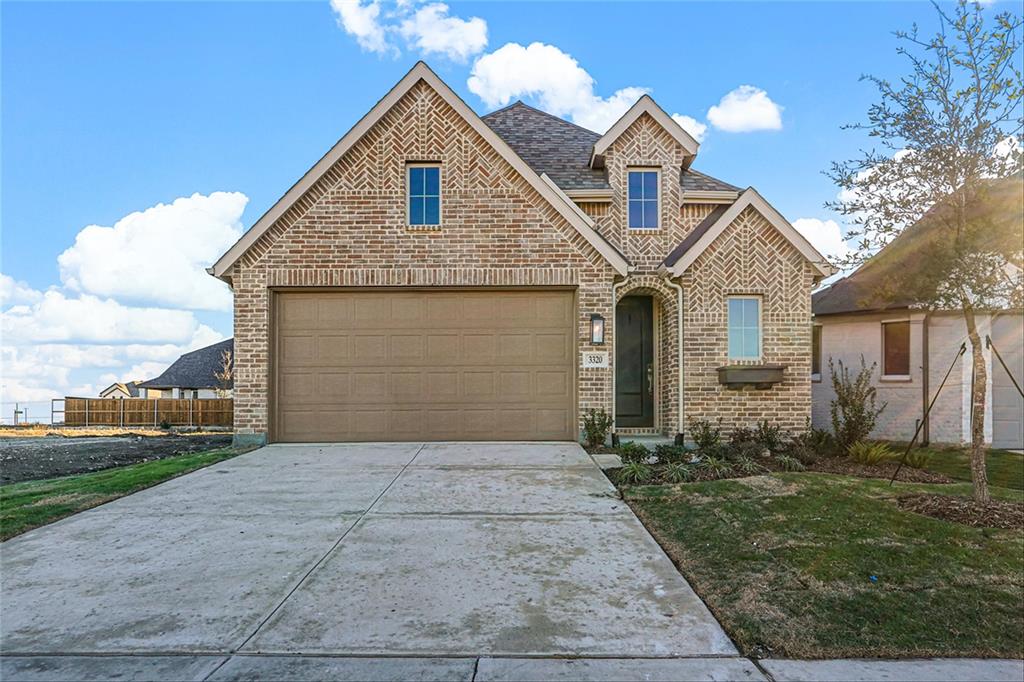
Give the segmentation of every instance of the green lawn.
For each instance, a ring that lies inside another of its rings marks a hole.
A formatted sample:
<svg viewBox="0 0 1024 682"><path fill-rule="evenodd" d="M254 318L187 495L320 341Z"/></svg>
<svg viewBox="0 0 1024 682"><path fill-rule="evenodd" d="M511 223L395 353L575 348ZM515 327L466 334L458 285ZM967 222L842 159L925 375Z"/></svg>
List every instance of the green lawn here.
<svg viewBox="0 0 1024 682"><path fill-rule="evenodd" d="M5 540L31 529L151 486L169 479L238 455L242 452L225 448L204 452L178 456L85 474L11 484L0 487L0 540Z"/></svg>
<svg viewBox="0 0 1024 682"><path fill-rule="evenodd" d="M1024 490L1024 455L997 449L990 449L987 458L987 468L990 485ZM969 449L957 446L933 446L916 449L928 452L931 456L925 469L946 475L957 480L970 481L971 477L969 461ZM906 446L905 442L898 450L901 456Z"/></svg>
<svg viewBox="0 0 1024 682"><path fill-rule="evenodd" d="M625 488L625 497L746 655L819 658L856 657L990 656L1020 658L1024 653L1024 535L1019 531L972 528L899 510L894 497L907 491L970 495L970 484L933 485L899 484L890 489L885 481L812 473L782 473L765 476L690 484ZM1023 501L1022 491L993 487L994 498Z"/></svg>

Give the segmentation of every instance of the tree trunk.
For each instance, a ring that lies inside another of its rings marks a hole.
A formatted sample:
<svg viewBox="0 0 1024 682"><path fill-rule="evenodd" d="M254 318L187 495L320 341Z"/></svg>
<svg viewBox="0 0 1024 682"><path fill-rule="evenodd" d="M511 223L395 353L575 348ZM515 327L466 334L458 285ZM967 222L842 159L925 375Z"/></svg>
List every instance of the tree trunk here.
<svg viewBox="0 0 1024 682"><path fill-rule="evenodd" d="M987 375L981 339L978 333L973 307L965 306L963 312L972 349L973 371L971 406L971 449L970 460L975 502L988 503L990 499L987 477L986 459L987 451L984 441L984 423L986 408Z"/></svg>

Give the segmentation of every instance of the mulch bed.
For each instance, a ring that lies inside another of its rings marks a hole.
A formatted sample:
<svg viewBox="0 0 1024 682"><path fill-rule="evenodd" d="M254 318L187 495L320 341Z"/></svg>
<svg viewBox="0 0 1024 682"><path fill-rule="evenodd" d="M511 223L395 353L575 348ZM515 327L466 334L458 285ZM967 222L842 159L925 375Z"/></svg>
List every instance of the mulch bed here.
<svg viewBox="0 0 1024 682"><path fill-rule="evenodd" d="M988 527L1008 529L1024 529L1024 503L1001 501L991 501L986 504L980 504L969 498L929 494L911 494L900 496L897 500L901 509L940 519L974 527Z"/></svg>
<svg viewBox="0 0 1024 682"><path fill-rule="evenodd" d="M855 462L847 458L835 457L820 460L808 468L809 471L853 476L863 478L891 479L899 463L886 462L875 465L868 465ZM957 482L942 474L914 468L904 465L896 480L901 482L939 484L947 484Z"/></svg>

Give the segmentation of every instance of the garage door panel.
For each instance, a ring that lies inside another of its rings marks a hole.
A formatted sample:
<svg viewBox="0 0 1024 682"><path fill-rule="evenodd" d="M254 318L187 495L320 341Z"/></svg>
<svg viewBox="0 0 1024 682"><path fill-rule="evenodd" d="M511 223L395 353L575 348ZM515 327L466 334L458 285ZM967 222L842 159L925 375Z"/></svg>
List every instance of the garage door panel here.
<svg viewBox="0 0 1024 682"><path fill-rule="evenodd" d="M316 363L323 364L342 363L347 362L350 358L350 337L346 335L323 334L318 336L317 343Z"/></svg>
<svg viewBox="0 0 1024 682"><path fill-rule="evenodd" d="M429 292L364 291L360 292L284 293L276 295L278 355L276 362L275 439L283 441L489 439L571 439L575 436L574 347L574 305L571 291L517 291Z"/></svg>

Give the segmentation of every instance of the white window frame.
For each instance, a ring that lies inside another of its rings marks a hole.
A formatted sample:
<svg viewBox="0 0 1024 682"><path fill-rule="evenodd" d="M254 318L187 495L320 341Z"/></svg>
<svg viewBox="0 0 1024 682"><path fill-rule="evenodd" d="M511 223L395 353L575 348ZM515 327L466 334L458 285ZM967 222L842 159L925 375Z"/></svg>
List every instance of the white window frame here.
<svg viewBox="0 0 1024 682"><path fill-rule="evenodd" d="M821 382L822 376L821 370L823 369L824 360L825 356L824 351L824 344L823 325L819 323L812 323L811 353L812 357L811 368L812 366L811 378L812 382ZM819 333L819 372L813 372L814 357L813 334L816 329Z"/></svg>
<svg viewBox="0 0 1024 682"><path fill-rule="evenodd" d="M764 352L763 341L764 332L763 323L763 310L764 304L762 295L746 294L736 294L726 296L726 344L727 356L730 362L744 362L759 363L763 361ZM729 350L729 333L730 329L729 308L729 302L732 300L755 300L758 304L758 320L757 324L758 340L758 353L757 357L733 357Z"/></svg>
<svg viewBox="0 0 1024 682"><path fill-rule="evenodd" d="M441 162L406 162L405 167L405 220L407 229L420 230L425 230L440 229L443 223L443 193L442 189L443 171ZM421 224L415 225L411 223L411 197L410 176L412 168L438 168L438 216L439 220L437 224Z"/></svg>
<svg viewBox="0 0 1024 682"><path fill-rule="evenodd" d="M626 185L625 189L626 203L625 221L628 230L639 232L650 232L660 230L663 224L662 183L661 177L662 173L661 167L629 166L626 169ZM630 202L629 187L629 175L633 172L638 172L643 173L650 172L654 172L656 176L657 198L656 196L657 219L657 227L633 227L629 225L629 206Z"/></svg>
<svg viewBox="0 0 1024 682"><path fill-rule="evenodd" d="M911 368L911 353L912 347L911 336L912 328L910 318L897 318L895 319L887 319L880 322L880 380L910 382L912 379L910 372ZM890 374L886 373L886 341L885 324L906 323L908 327L907 343L908 369L908 374Z"/></svg>

